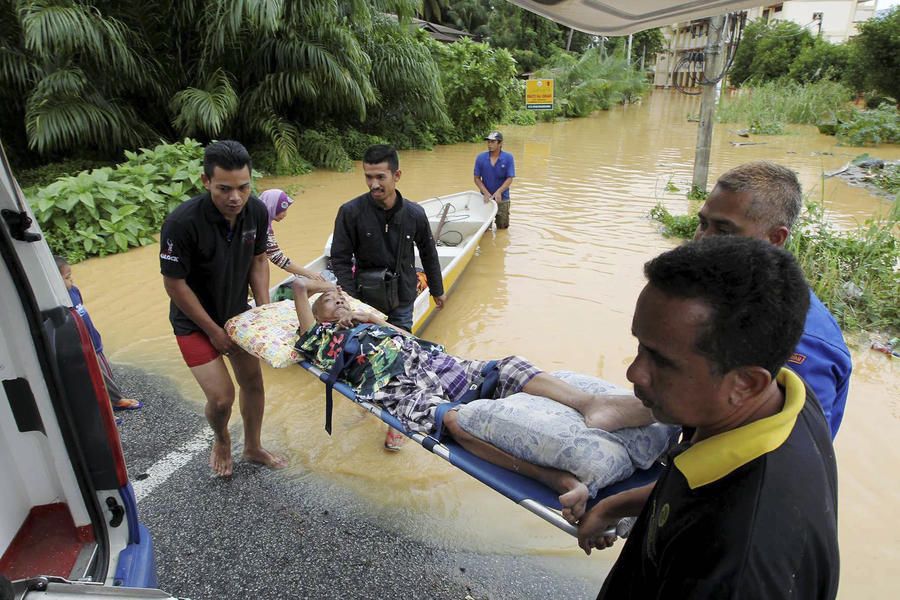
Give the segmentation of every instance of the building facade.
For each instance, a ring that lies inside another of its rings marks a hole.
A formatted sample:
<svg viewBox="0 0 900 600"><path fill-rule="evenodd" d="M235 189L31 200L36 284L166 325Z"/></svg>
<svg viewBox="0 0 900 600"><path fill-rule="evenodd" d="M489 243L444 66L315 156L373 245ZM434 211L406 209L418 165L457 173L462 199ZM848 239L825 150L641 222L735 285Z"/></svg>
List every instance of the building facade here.
<svg viewBox="0 0 900 600"><path fill-rule="evenodd" d="M858 24L875 16L876 0L844 0L822 1L793 0L786 2L766 5L746 10L747 22L763 19L769 23L780 21L791 21L832 43L843 43L858 33ZM702 63L698 60L698 53L702 53L707 43L707 19L688 22L677 23L661 29L667 43L666 50L658 54L654 74L654 86L667 87L696 88L699 78L698 71ZM731 26L727 25L726 43L730 48L734 43Z"/></svg>

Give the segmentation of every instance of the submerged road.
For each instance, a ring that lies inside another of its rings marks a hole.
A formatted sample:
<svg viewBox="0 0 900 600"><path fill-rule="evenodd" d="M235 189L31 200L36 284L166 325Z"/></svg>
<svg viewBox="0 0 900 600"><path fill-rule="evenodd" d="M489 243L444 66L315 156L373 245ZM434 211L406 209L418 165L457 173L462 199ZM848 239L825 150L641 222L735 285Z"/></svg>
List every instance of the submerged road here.
<svg viewBox="0 0 900 600"><path fill-rule="evenodd" d="M196 406L181 398L171 382L135 369L116 366L115 375L122 390L146 403L141 411L117 413L125 417L120 432L130 476L138 499L138 514L153 536L160 588L176 596L198 599L280 599L297 598L478 600L568 598L594 598L600 585L548 569L534 558L454 552L398 535L354 509L361 501L343 489L312 477L294 478L237 460L231 480L214 479L207 464L210 435L205 419ZM240 456L240 425L232 430L236 456Z"/></svg>

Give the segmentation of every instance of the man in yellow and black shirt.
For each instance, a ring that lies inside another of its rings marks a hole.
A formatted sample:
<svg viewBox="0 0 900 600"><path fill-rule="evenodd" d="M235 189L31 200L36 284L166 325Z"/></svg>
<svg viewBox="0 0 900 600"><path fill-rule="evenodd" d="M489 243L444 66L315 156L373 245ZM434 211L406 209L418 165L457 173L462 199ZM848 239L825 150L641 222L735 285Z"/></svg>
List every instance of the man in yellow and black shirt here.
<svg viewBox="0 0 900 600"><path fill-rule="evenodd" d="M818 401L797 375L782 367L802 333L808 306L808 286L790 254L762 241L723 236L689 244L663 254L644 266L648 281L638 300L631 328L639 343L638 353L627 374L637 396L659 421L683 425L685 441L670 452L664 472L656 484L604 499L579 521L579 543L586 552L613 543L603 532L621 516L640 515L598 598L835 598L838 584L837 501L836 465L828 427Z"/></svg>

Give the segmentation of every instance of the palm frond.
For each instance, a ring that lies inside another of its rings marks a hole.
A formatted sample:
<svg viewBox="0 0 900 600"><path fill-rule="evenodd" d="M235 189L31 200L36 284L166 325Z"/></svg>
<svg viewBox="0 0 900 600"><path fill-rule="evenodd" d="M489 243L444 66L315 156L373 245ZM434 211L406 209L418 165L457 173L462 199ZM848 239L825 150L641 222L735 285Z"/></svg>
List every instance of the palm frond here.
<svg viewBox="0 0 900 600"><path fill-rule="evenodd" d="M84 95L88 87L88 80L83 70L75 66L68 65L54 69L45 74L36 84L29 97L35 101L57 97L78 97Z"/></svg>
<svg viewBox="0 0 900 600"><path fill-rule="evenodd" d="M308 74L300 71L284 72L270 73L264 76L257 86L248 91L242 103L245 111L256 112L264 112L276 106L284 106L299 101L309 104L315 104L319 90L315 83Z"/></svg>
<svg viewBox="0 0 900 600"><path fill-rule="evenodd" d="M29 148L42 154L79 147L88 146L109 150L137 146L151 133L130 107L103 98L96 94L85 97L58 97L29 99L26 105L26 130Z"/></svg>
<svg viewBox="0 0 900 600"><path fill-rule="evenodd" d="M179 92L172 98L171 107L174 116L173 123L180 134L189 136L204 133L211 137L219 136L226 123L236 115L239 104L238 96L233 86L231 76L222 69L217 69L209 77L202 88L190 87Z"/></svg>
<svg viewBox="0 0 900 600"><path fill-rule="evenodd" d="M271 34L278 30L283 22L284 4L284 0L245 0L244 5L244 16L255 31L256 35L261 35Z"/></svg>
<svg viewBox="0 0 900 600"><path fill-rule="evenodd" d="M294 124L279 116L273 111L269 110L263 113L258 113L252 118L251 127L267 138L272 144L275 149L278 161L281 166L289 165L298 161L300 156L299 149L299 131Z"/></svg>
<svg viewBox="0 0 900 600"><path fill-rule="evenodd" d="M27 54L19 49L0 45L0 85L5 89L21 95L32 86L38 75L38 70L36 66Z"/></svg>
<svg viewBox="0 0 900 600"><path fill-rule="evenodd" d="M337 170L349 170L352 166L352 162L349 156L340 144L335 144L333 138L312 129L307 129L301 134L300 139L302 154L316 165Z"/></svg>
<svg viewBox="0 0 900 600"><path fill-rule="evenodd" d="M87 5L77 4L62 4L46 0L36 0L20 4L19 15L26 49L37 57L47 61L56 60L60 57L77 56L79 61L91 65L108 73L112 71L119 78L124 78L129 82L144 84L153 78L153 71L148 69L149 63L141 56L147 52L144 43L118 19L103 16L95 9Z"/></svg>

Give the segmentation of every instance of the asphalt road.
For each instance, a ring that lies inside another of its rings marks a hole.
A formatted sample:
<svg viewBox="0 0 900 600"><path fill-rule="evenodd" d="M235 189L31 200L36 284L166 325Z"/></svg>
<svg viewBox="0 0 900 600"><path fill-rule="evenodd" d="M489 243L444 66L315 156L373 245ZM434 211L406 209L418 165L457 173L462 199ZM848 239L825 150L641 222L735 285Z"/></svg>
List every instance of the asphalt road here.
<svg viewBox="0 0 900 600"><path fill-rule="evenodd" d="M160 588L176 596L194 599L291 599L295 598L480 600L568 598L595 598L598 584L547 569L535 558L467 553L447 550L405 537L364 516L368 512L353 509L362 501L349 493L310 478L295 479L237 460L234 475L229 481L212 478L208 464L208 426L196 406L180 397L171 382L138 370L115 366L115 377L125 392L146 402L143 410L125 413L120 432L130 475L139 498L138 514L153 536ZM240 428L232 429L232 439L240 439ZM241 455L238 441L234 453Z"/></svg>

